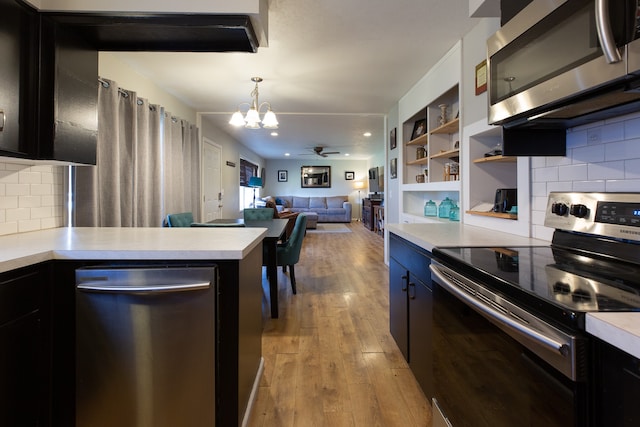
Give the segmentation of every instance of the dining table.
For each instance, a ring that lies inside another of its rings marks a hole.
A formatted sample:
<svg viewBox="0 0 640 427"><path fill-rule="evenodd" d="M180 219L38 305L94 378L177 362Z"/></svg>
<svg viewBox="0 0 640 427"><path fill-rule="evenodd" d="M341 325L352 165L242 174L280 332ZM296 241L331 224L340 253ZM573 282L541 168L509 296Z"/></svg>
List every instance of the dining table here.
<svg viewBox="0 0 640 427"><path fill-rule="evenodd" d="M241 218L239 219L216 219L205 223L215 226L238 226L266 228L267 231L263 239L263 246L265 250L265 258L262 263L267 267L267 277L269 284L269 291L271 315L272 318L278 318L278 295L277 260L277 243L284 235L289 219L251 220L246 221Z"/></svg>

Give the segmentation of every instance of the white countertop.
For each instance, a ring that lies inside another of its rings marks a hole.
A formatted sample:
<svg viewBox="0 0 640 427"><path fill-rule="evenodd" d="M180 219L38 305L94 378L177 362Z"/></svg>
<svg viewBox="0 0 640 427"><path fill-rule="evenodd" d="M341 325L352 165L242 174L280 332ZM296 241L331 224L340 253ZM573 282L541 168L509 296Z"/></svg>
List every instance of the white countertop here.
<svg viewBox="0 0 640 427"><path fill-rule="evenodd" d="M211 260L241 260L255 247L260 244L266 232L266 228L241 227L226 228L222 227L208 228L204 227L192 228L159 228L59 228L4 236L0 237L0 272L6 271L53 259L102 260L171 260L175 259L192 260L200 259Z"/></svg>
<svg viewBox="0 0 640 427"><path fill-rule="evenodd" d="M465 225L453 222L437 223L387 224L389 231L429 251L435 247L458 246L531 246L535 245L542 246L550 245L548 241L538 239L528 238L475 226Z"/></svg>
<svg viewBox="0 0 640 427"><path fill-rule="evenodd" d="M454 223L445 223L423 224L413 223L415 224L387 224L387 230L429 251L435 247L458 246L500 246L549 245L549 241L522 237L484 228ZM629 313L599 312L601 313L587 313L586 320L586 329L588 333L640 359L640 313L635 312Z"/></svg>

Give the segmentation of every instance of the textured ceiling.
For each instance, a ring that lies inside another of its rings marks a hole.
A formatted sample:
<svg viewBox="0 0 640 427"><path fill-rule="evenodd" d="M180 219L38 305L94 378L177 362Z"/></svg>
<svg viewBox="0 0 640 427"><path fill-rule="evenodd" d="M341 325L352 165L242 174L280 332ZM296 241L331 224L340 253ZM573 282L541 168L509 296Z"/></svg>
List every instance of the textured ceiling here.
<svg viewBox="0 0 640 427"><path fill-rule="evenodd" d="M286 151L294 157L308 154L313 146L326 146L327 150L350 154L352 159L368 158L373 151L380 150L386 140L383 118L405 93L476 23L476 19L468 17L469 0L271 0L269 10L269 47L260 47L257 53L118 53L118 57L199 112L207 112L206 118L260 155L265 158L283 158ZM227 123L230 116L240 102L249 102L252 88L251 76L260 76L265 79L260 85L260 100L270 102L280 121L279 136L273 137L265 130L234 129ZM373 133L370 138L362 137L364 130Z"/></svg>

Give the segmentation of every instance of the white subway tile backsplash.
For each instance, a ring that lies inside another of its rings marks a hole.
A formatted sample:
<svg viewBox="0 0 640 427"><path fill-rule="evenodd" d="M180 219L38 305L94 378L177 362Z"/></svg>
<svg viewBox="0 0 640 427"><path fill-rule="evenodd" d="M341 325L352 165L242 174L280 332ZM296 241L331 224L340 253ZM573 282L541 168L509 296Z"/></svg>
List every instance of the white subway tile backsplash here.
<svg viewBox="0 0 640 427"><path fill-rule="evenodd" d="M625 167L624 165L625 173L625 179L640 179L640 155L639 158L631 159L625 161Z"/></svg>
<svg viewBox="0 0 640 427"><path fill-rule="evenodd" d="M575 164L571 165L559 166L559 173L558 178L562 181L567 181L586 180L588 177L588 169L586 164Z"/></svg>
<svg viewBox="0 0 640 427"><path fill-rule="evenodd" d="M623 122L622 125L624 129L624 135L625 139L640 138L640 117L637 116Z"/></svg>
<svg viewBox="0 0 640 427"><path fill-rule="evenodd" d="M620 123L608 123L601 127L600 137L600 141L597 142L590 139L590 143L596 144L603 143L607 143L624 140L625 138L624 130Z"/></svg>
<svg viewBox="0 0 640 427"><path fill-rule="evenodd" d="M595 180L591 181L577 181L573 182L573 188L569 191L590 192L604 192L605 190L606 181L602 180Z"/></svg>
<svg viewBox="0 0 640 427"><path fill-rule="evenodd" d="M588 179L591 180L624 179L624 161L613 161L611 162L592 163L588 165Z"/></svg>
<svg viewBox="0 0 640 427"><path fill-rule="evenodd" d="M628 179L624 180L608 180L606 183L606 192L640 192L640 179Z"/></svg>
<svg viewBox="0 0 640 427"><path fill-rule="evenodd" d="M548 182L547 184L547 188L548 192L557 191L571 191L572 186L572 182L568 181L558 181L554 182Z"/></svg>
<svg viewBox="0 0 640 427"><path fill-rule="evenodd" d="M541 182L558 181L558 167L545 167L543 168L536 168L532 170L533 174L533 180L536 182Z"/></svg>
<svg viewBox="0 0 640 427"><path fill-rule="evenodd" d="M43 165L33 166L0 162L0 235L12 234L64 226L65 193L64 188L64 176L66 172L66 166Z"/></svg>
<svg viewBox="0 0 640 427"><path fill-rule="evenodd" d="M577 130L573 130L567 131L566 138L566 146L567 150L574 149L572 148L582 147L587 145L587 130L585 129L581 130Z"/></svg>
<svg viewBox="0 0 640 427"><path fill-rule="evenodd" d="M547 187L546 183L533 182L531 188L531 194L532 196L545 197L547 196Z"/></svg>
<svg viewBox="0 0 640 427"><path fill-rule="evenodd" d="M604 149L604 144L598 145L591 145L584 147L573 148L569 154L572 157L573 163L585 163L602 162L605 160Z"/></svg>

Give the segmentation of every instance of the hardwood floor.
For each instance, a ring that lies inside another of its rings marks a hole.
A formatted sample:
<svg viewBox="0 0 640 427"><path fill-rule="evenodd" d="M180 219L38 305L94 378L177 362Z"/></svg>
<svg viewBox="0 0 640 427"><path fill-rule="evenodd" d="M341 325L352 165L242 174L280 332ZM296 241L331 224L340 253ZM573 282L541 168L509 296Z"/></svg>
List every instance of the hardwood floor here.
<svg viewBox="0 0 640 427"><path fill-rule="evenodd" d="M292 295L289 278L279 269L279 319L266 319L262 341L265 369L249 423L250 427L354 426L359 427L386 426L391 427L430 426L431 408L408 367L389 332L388 295L388 269L383 260L383 237L365 229L358 221L349 225L352 233L306 233L300 261L296 266L297 295Z"/></svg>

